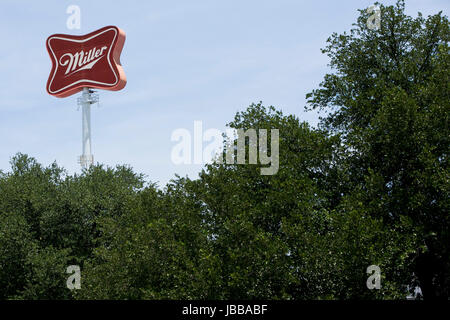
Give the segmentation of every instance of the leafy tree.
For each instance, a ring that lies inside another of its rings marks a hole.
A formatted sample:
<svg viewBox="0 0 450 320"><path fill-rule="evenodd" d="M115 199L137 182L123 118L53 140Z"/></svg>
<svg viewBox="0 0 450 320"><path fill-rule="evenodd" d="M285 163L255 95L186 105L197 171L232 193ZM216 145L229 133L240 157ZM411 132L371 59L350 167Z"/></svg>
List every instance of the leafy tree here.
<svg viewBox="0 0 450 320"><path fill-rule="evenodd" d="M17 298L30 300L41 299L68 299L72 296L66 286L66 280L67 278L66 269L70 264L69 249L61 250L56 249L50 246L43 248L38 248L36 245L33 251L32 249L28 254L25 266L27 269L25 285L23 289L18 292Z"/></svg>
<svg viewBox="0 0 450 320"><path fill-rule="evenodd" d="M327 132L313 129L293 116L285 116L273 107L265 108L261 103L249 107L246 111L237 114L234 121L228 125L233 128L246 130L250 128L263 129L278 128L280 132L280 168L277 174L272 176L261 176L258 166L216 163L208 166L196 182L198 189L196 193L203 203L214 250L222 262L220 286L224 298L315 299L356 298L362 299L385 298L405 298L406 284L398 281L402 274L404 253L411 249L412 241L410 236L392 232L393 228L385 228L380 219L366 214L357 201L348 205L341 194L347 189L352 190L347 163L339 136L329 136ZM366 286L367 275L366 268L374 263L381 266L385 272L383 289L379 291L369 291Z"/></svg>
<svg viewBox="0 0 450 320"><path fill-rule="evenodd" d="M403 0L393 6L383 7L380 30L371 30L365 25L369 16L364 10L349 34L333 34L323 52L328 54L335 72L327 75L319 88L308 95L310 107L329 111L319 128L313 128L296 117L258 103L237 114L229 126L236 129L268 129L270 146L270 129L279 129L279 168L275 175L261 175L262 165L215 162L206 166L197 180L177 177L161 190L127 166L107 167L95 165L79 174L69 175L55 163L45 168L28 155L18 154L11 159L11 172L0 172L0 299L404 299L408 289L420 284L425 299L449 297L449 227L448 152L449 142L448 19L441 15L412 18L405 15ZM65 285L67 265L80 264L82 273L82 290L69 291ZM382 274L381 290L368 290L366 268L371 265L380 266ZM254 146L249 138L244 142L247 152ZM224 140L225 152L232 147Z"/></svg>
<svg viewBox="0 0 450 320"><path fill-rule="evenodd" d="M109 217L99 222L102 233L93 257L86 266L83 278L84 284L82 290L77 294L77 298L85 298L103 299L107 298L122 299L159 299L204 298L208 297L208 287L202 274L208 262L208 254L206 246L207 235L202 228L202 219L197 201L189 197L185 189L186 180L180 179L167 186L165 192L159 191L152 185L137 193L130 210L120 217Z"/></svg>
<svg viewBox="0 0 450 320"><path fill-rule="evenodd" d="M27 269L25 265L27 260L28 253L32 250L33 244L28 225L23 217L8 213L2 213L0 216L0 299L5 299L11 297L16 294L19 289L24 287Z"/></svg>
<svg viewBox="0 0 450 320"><path fill-rule="evenodd" d="M101 232L97 225L97 220L109 217L119 217L130 210L126 206L130 198L136 197L136 191L143 187L143 177L134 173L130 168L121 166L114 169L97 166L91 168L80 175L68 176L63 169L58 167L55 163L44 169L35 159L22 154L18 154L11 159L11 173L0 173L0 298L29 299L67 299L71 297L70 291L66 288L65 281L68 276L65 272L67 267L72 264L82 265L91 256Z"/></svg>
<svg viewBox="0 0 450 320"><path fill-rule="evenodd" d="M272 176L261 175L259 166L254 165L224 164L211 164L199 177L197 194L202 200L210 232L213 237L212 244L216 253L222 262L222 292L224 298L274 298L283 299L296 297L294 292L302 280L298 277L296 265L298 238L288 236L286 230L292 223L300 223L306 216L312 216L323 207L323 198L316 181L324 174L321 170L330 159L333 141L329 141L322 133L311 130L306 123L301 123L293 116L286 116L272 107L266 109L260 104L250 106L245 112L238 113L229 126L236 129L269 129L276 128L280 130L280 168L277 174ZM313 292L302 292L303 297L313 297Z"/></svg>
<svg viewBox="0 0 450 320"><path fill-rule="evenodd" d="M361 202L365 212L376 219L381 219L385 228L395 232L417 235L414 253L409 253L410 248L405 249L412 272L403 280L405 285L413 286L416 278L425 298L449 297L450 264L448 248L449 238L449 191L448 187L449 109L449 28L448 19L440 13L424 18L420 13L416 19L404 14L404 1L398 1L396 6L381 6L381 27L377 30L370 30L366 24L369 15L363 11L351 32L339 35L335 33L328 40L328 46L322 51L330 57L334 73L326 75L319 89L315 90L308 95L311 109L319 108L330 111L320 124L332 132L341 134L347 153L346 166L352 181L353 191L345 196L349 203Z"/></svg>

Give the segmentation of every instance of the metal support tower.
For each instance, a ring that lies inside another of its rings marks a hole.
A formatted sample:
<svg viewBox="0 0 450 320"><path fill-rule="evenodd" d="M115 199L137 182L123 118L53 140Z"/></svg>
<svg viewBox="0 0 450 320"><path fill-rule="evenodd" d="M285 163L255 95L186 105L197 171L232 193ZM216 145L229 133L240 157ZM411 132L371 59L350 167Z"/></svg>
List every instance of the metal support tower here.
<svg viewBox="0 0 450 320"><path fill-rule="evenodd" d="M78 105L82 107L82 154L79 158L79 162L83 168L87 168L92 165L93 165L94 161L91 148L91 104L98 103L100 97L91 89L87 88L83 88L82 96L77 99Z"/></svg>

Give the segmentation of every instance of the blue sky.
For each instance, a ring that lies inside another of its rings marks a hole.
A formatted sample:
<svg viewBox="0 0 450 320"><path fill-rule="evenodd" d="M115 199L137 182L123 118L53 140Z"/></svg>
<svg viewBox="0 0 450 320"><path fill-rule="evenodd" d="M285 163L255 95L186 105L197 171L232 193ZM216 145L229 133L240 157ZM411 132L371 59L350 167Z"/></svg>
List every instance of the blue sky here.
<svg viewBox="0 0 450 320"><path fill-rule="evenodd" d="M125 30L127 37L121 59L128 81L127 86L120 92L100 91L100 107L94 107L92 113L93 152L95 160L106 165L129 164L138 172L146 174L149 180L163 186L176 174L196 178L201 165L176 165L171 162L171 149L177 143L171 141L171 133L180 127L193 131L194 120L202 120L204 130L211 128L225 130L225 124L231 121L237 111L244 110L250 103L262 101L266 105L274 105L286 114L294 114L313 125L317 124L318 116L315 112L304 113L305 94L318 86L327 70L328 58L319 52L331 33L349 30L358 15L357 10L372 5L374 1L357 0L339 1L289 1L285 0L259 1L196 1L36 1L0 0L0 23L3 38L0 53L0 137L0 170L8 171L10 158L17 152L27 153L46 166L55 161L70 173L81 172L76 158L81 154L81 111L77 110L76 95L61 99L48 95L44 89L52 65L44 45L46 38L53 33L84 34L108 25L115 25ZM419 10L425 15L434 14L441 10L447 15L450 4L448 0L410 0L406 2L408 14L415 16ZM78 5L81 9L81 30L69 30L66 26L67 15L66 10L69 5ZM380 1L387 5L396 1Z"/></svg>

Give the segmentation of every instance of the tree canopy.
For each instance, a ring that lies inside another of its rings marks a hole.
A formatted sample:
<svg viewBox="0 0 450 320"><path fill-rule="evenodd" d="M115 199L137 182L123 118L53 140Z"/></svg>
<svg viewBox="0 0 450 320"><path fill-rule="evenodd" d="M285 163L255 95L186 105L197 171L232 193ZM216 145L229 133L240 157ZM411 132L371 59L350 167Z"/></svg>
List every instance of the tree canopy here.
<svg viewBox="0 0 450 320"><path fill-rule="evenodd" d="M403 0L392 6L381 6L381 27L374 31L366 25L369 15L364 9L350 33L332 34L323 50L330 58L331 73L326 75L319 88L308 94L308 109L320 109L327 112L317 129L293 115L285 115L275 107L253 104L235 116L228 126L237 129L279 129L279 171L274 175L260 175L261 165L216 162L205 166L197 179L176 177L162 189L128 166L107 167L98 164L71 176L55 163L45 168L33 158L19 152L11 160L11 170L0 173L0 299L403 299L419 285L425 299L448 298L450 285L449 224L449 171L448 167L449 129L449 20L440 13L426 18L406 16ZM66 286L68 265L79 265L81 269L81 289L70 291ZM374 290L367 289L367 266L377 265L381 271L381 288Z"/></svg>

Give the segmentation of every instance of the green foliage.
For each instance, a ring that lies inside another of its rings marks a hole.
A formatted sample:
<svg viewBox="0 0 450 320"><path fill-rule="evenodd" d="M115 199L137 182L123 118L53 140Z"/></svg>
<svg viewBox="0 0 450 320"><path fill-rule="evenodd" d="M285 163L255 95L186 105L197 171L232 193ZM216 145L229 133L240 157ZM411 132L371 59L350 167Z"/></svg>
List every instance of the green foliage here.
<svg viewBox="0 0 450 320"><path fill-rule="evenodd" d="M25 265L27 259L28 253L32 251L33 243L30 234L28 230L29 228L24 218L20 216L2 212L0 216L0 299L4 299L14 295L24 285L27 269Z"/></svg>
<svg viewBox="0 0 450 320"><path fill-rule="evenodd" d="M157 191L152 185L136 194L133 209L119 218L111 218L103 219L100 223L102 235L98 240L99 245L94 252L95 256L86 266L86 270L84 274L85 284L76 297L81 298L98 298L103 299L113 297L123 299L167 299L207 297L208 286L203 284L205 280L201 274L205 259L206 235L202 228L202 218L199 211L197 202L185 193L185 180L181 179L167 186L165 192Z"/></svg>
<svg viewBox="0 0 450 320"><path fill-rule="evenodd" d="M1 285L0 298L27 299L66 299L72 296L66 285L66 268L71 264L83 265L92 254L101 231L98 225L98 220L108 218L117 218L129 211L128 201L136 196L136 191L143 188L143 177L134 173L130 168L121 166L114 169L95 166L79 175L69 176L54 163L45 169L34 159L22 154L17 154L11 161L11 172L0 174L0 281Z"/></svg>
<svg viewBox="0 0 450 320"><path fill-rule="evenodd" d="M416 279L420 285L424 296L445 298L449 296L450 263L448 250L449 236L449 183L448 154L450 142L449 121L449 43L450 36L448 19L440 13L432 16L412 18L404 14L404 1L398 1L396 6L380 6L382 15L380 30L370 30L366 25L368 14L363 11L350 34L332 34L323 52L330 56L335 73L326 75L321 87L308 95L311 107L330 111L321 124L331 132L339 132L342 136L347 152L344 168L352 178L352 191L343 198L348 198L347 204L360 201L364 212L383 222L384 228L397 232L403 231L413 235L415 249L410 255L408 263L412 271L408 278L411 283Z"/></svg>
<svg viewBox="0 0 450 320"><path fill-rule="evenodd" d="M66 280L68 275L64 274L69 263L68 249L62 250L57 250L50 246L40 249L36 248L28 253L26 264L27 271L25 285L24 289L19 293L18 298L31 300L34 299L68 299L71 295L66 286Z"/></svg>
<svg viewBox="0 0 450 320"><path fill-rule="evenodd" d="M310 107L330 111L317 129L294 117L258 103L237 114L228 127L239 129L280 129L279 170L275 175L260 175L261 165L214 163L206 166L197 180L177 177L161 190L125 165L112 168L97 165L76 175L69 175L55 163L45 168L26 155L18 154L12 158L10 172L0 172L0 299L404 299L410 289L419 284L426 299L449 297L449 188L448 152L449 142L448 19L440 15L412 18L405 15L403 2L399 1L396 6L382 7L381 29L369 30L366 25L368 15L364 9L350 34L332 34L324 51L330 57L335 73L326 75L321 87L308 95ZM66 288L66 268L73 264L81 266L81 289L72 291ZM381 268L381 290L368 290L366 268L375 264Z"/></svg>

